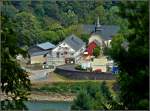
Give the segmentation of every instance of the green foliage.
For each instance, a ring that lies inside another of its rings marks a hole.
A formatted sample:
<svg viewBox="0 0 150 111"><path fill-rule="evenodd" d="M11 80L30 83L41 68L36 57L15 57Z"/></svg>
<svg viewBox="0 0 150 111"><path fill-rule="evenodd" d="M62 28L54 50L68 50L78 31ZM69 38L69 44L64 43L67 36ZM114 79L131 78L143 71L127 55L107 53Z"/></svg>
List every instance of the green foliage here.
<svg viewBox="0 0 150 111"><path fill-rule="evenodd" d="M22 49L18 47L18 39L14 30L15 30L15 21L13 21L2 15L1 18L2 23L1 32L2 36L1 43L2 46L1 51L1 86L2 92L8 96L13 100L11 101L7 100L3 100L1 106L3 110L8 110L13 109L17 110L26 109L23 104L22 102L25 100L27 100L27 95L29 95L30 85L30 81L28 77L27 72L24 71L17 62L16 60L16 56L19 54L27 55L26 54L26 52ZM21 40L24 41L24 39Z"/></svg>
<svg viewBox="0 0 150 111"><path fill-rule="evenodd" d="M90 104L90 107L89 105L88 110L101 110L103 109L110 110L118 108L116 109L122 109L122 106L120 102L119 101L119 100L113 98L112 93L111 94L110 90L106 84L106 82L104 81L100 84L100 88L99 86L98 88L99 84L87 84L86 88L84 89L84 93L82 92L80 92L76 99L74 101L72 107L73 110L80 110L78 109L87 110L82 108L84 107L82 106L87 106L85 105ZM82 101L85 100L86 97L86 101ZM90 98L90 102L89 100Z"/></svg>
<svg viewBox="0 0 150 111"><path fill-rule="evenodd" d="M90 35L88 34L81 34L81 39L88 44L88 42Z"/></svg>
<svg viewBox="0 0 150 111"><path fill-rule="evenodd" d="M68 0L62 1L43 1L41 0L37 1L33 1L28 0L24 1L3 1L4 5L2 7L2 12L8 16L12 18L15 17L17 22L16 33L18 33L19 41L20 45L24 45L21 40L25 37L31 43L28 44L32 45L41 42L49 41L49 40L56 44L57 44L61 41L67 36L73 33L82 38L86 42L88 42L88 37L86 37L90 35L82 35L83 30L82 32L81 24L95 24L95 22L97 17L99 15L101 24L116 24L121 25L122 30L126 30L126 22L118 16L117 15L118 11L118 7L114 4L110 2L100 1L102 0L91 1L85 2L87 1L66 1ZM53 31L56 33L55 34L51 32L51 33L56 36L49 36L51 35L49 31Z"/></svg>
<svg viewBox="0 0 150 111"><path fill-rule="evenodd" d="M62 17L62 21L63 21L62 25L63 24L66 26L74 24L77 24L78 22L78 18L76 14L75 15L74 11L68 10L68 12L63 14Z"/></svg>
<svg viewBox="0 0 150 111"><path fill-rule="evenodd" d="M32 45L38 43L36 42L40 42L39 36L40 28L40 24L36 18L35 16L34 16L30 13L24 12L20 12L22 13L17 13L16 15L15 22L16 20L16 25L15 30L18 35L20 45L24 45L28 43L30 44L28 45ZM27 39L27 43L23 43L22 39L23 41L23 39Z"/></svg>
<svg viewBox="0 0 150 111"><path fill-rule="evenodd" d="M86 91L83 90L82 92L81 90L77 96L77 99L75 99L71 107L71 109L76 110L89 110L91 106L90 105L90 100L89 96Z"/></svg>
<svg viewBox="0 0 150 111"><path fill-rule="evenodd" d="M111 94L108 87L106 86L106 82L105 81L103 82L102 83L100 87L101 94L104 94L101 96L103 96L107 99L105 100L110 100L111 102L112 99Z"/></svg>
<svg viewBox="0 0 150 111"><path fill-rule="evenodd" d="M12 110L27 110L29 109L25 106L24 101L20 100L13 100L11 101L7 100L5 101L1 101L1 109L4 110L9 110L7 109Z"/></svg>
<svg viewBox="0 0 150 111"><path fill-rule="evenodd" d="M100 55L100 47L96 47L95 49L94 47L93 54L96 58L97 57Z"/></svg>
<svg viewBox="0 0 150 111"><path fill-rule="evenodd" d="M59 38L59 37L56 32L52 31L41 31L40 34L40 39L41 37L42 41L46 41L46 40L51 42L54 43L58 42Z"/></svg>
<svg viewBox="0 0 150 111"><path fill-rule="evenodd" d="M116 40L112 41L112 47L110 53L111 56L119 66L120 70L120 72L118 80L121 88L121 92L120 96L125 108L132 109L148 109L148 105L147 101L149 100L148 91L149 93L149 88L148 86L149 82L148 77L149 79L149 73L148 69L149 63L148 64L149 56L148 58L149 53L149 49L148 44L149 46L148 31L148 23L148 17L149 19L148 12L148 1L141 1L143 2L135 1L125 1L120 4L120 10L119 14L124 18L128 19L128 30L120 34L120 36L115 38ZM128 49L129 50L125 50L121 45L124 40L126 40L129 42Z"/></svg>
<svg viewBox="0 0 150 111"><path fill-rule="evenodd" d="M60 93L64 94L62 93L72 93L77 94L80 90L85 89L90 85L90 86L94 86L98 87L98 83L100 82L71 82L67 83L69 82L65 83L60 83L62 82L58 83L55 83L51 85L46 85L39 88L36 88L32 90L47 92Z"/></svg>
<svg viewBox="0 0 150 111"><path fill-rule="evenodd" d="M86 71L86 69L83 69L81 65L77 65L76 64L75 69L80 70Z"/></svg>
<svg viewBox="0 0 150 111"><path fill-rule="evenodd" d="M1 5L1 11L4 13L2 14L9 17L13 17L11 18L15 17L15 16L18 11L10 2L11 1L6 1L2 4L4 5Z"/></svg>
<svg viewBox="0 0 150 111"><path fill-rule="evenodd" d="M99 90L98 85L92 84L87 84L87 85L86 89L91 98L96 99L96 93L100 91Z"/></svg>

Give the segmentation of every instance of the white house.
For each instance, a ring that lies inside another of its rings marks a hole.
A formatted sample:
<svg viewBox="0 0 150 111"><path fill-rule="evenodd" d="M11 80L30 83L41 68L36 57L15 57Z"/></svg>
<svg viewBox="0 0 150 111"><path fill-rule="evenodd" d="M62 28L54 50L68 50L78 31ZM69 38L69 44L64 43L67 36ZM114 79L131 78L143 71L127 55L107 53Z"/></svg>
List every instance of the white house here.
<svg viewBox="0 0 150 111"><path fill-rule="evenodd" d="M73 35L68 36L65 40L58 44L52 51L51 55L48 59L48 64L51 64L58 65L70 63L79 63L81 58L81 56L84 52L86 47L86 43L84 42L78 37L72 34Z"/></svg>

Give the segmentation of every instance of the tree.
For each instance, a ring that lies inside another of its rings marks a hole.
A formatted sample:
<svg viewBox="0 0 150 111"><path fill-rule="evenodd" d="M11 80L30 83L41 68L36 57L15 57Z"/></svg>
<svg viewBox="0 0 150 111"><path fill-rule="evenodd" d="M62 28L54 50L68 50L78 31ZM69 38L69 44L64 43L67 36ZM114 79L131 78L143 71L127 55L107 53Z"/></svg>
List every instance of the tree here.
<svg viewBox="0 0 150 111"><path fill-rule="evenodd" d="M148 109L149 95L148 97L149 89L148 85L149 83L149 72L148 68L149 64L148 62L149 58L149 45L148 40L149 42L148 35L149 31L147 30L149 29L148 22L149 17L148 14L148 1L141 1L143 2L135 1L125 1L120 4L120 11L119 13L122 17L127 19L129 23L129 29L126 33L122 33L122 37L129 43L128 48L128 50L125 50L121 45L121 43L113 42L111 43L114 44L111 49L111 56L115 61L118 65L120 69L119 78L118 77L119 84L121 88L121 92L120 96L124 106L125 107L129 109Z"/></svg>
<svg viewBox="0 0 150 111"><path fill-rule="evenodd" d="M67 13L62 13L62 15L61 20L63 25L66 26L73 25L78 23L78 18L76 14L75 15L74 11L68 10Z"/></svg>
<svg viewBox="0 0 150 111"><path fill-rule="evenodd" d="M78 95L77 96L77 97L74 101L72 107L71 105L71 109L76 110L89 110L90 108L90 100L89 96L86 91L80 91Z"/></svg>
<svg viewBox="0 0 150 111"><path fill-rule="evenodd" d="M45 11L43 7L43 3L41 1L37 1L39 2L35 7L34 11L37 16L41 18L42 17L45 15Z"/></svg>
<svg viewBox="0 0 150 111"><path fill-rule="evenodd" d="M91 98L96 99L96 94L99 90L97 86L96 88L96 85L94 85L88 84L86 88L86 89L88 93Z"/></svg>
<svg viewBox="0 0 150 111"><path fill-rule="evenodd" d="M30 85L31 85L28 76L27 72L20 67L16 60L16 56L19 54L23 54L25 57L26 53L26 52L20 48L18 46L17 35L14 30L15 30L15 25L16 25L15 21L12 21L12 19L8 19L7 16L2 15L1 17L1 21L2 25L1 30L2 37L1 42L2 47L1 50L1 85L2 93L6 95L8 99L1 101L1 106L2 110L20 110L27 109L23 102L27 100L27 95L29 95Z"/></svg>
<svg viewBox="0 0 150 111"><path fill-rule="evenodd" d="M43 6L44 4L43 8L44 7L45 14L48 15L48 16L58 20L60 19L60 11L57 3L55 2L57 1L43 1Z"/></svg>
<svg viewBox="0 0 150 111"><path fill-rule="evenodd" d="M78 94L77 98L73 101L72 109L75 110L102 110L106 109L104 110L122 109L123 109L123 107L121 103L118 99L115 99L105 81L103 81L100 85L100 87L97 87L97 85L89 84L87 86L84 90L85 91L82 91ZM88 105L88 109L87 107Z"/></svg>
<svg viewBox="0 0 150 111"><path fill-rule="evenodd" d="M15 17L15 16L18 11L10 2L11 1L3 1L3 5L1 6L1 10L3 14L3 15L7 16L11 18Z"/></svg>
<svg viewBox="0 0 150 111"><path fill-rule="evenodd" d="M105 10L103 6L104 5L101 5L97 7L94 12L95 14L96 19L98 17L100 17L100 20L101 24L105 23L106 19Z"/></svg>
<svg viewBox="0 0 150 111"><path fill-rule="evenodd" d="M81 34L81 39L88 44L88 40L90 35L88 34Z"/></svg>
<svg viewBox="0 0 150 111"><path fill-rule="evenodd" d="M29 41L26 43L29 43L29 45L33 45L37 43L38 42L40 42L39 33L41 30L40 24L36 18L36 17L31 14L32 13L24 12L20 12L22 13L17 13L16 16L15 20L17 21L16 24L17 24L15 28L16 33L18 33L18 38L20 38L19 41L20 45L22 45L27 44L23 42ZM22 41L23 39L27 39L26 41Z"/></svg>
<svg viewBox="0 0 150 111"><path fill-rule="evenodd" d="M100 55L100 47L96 47L95 49L94 47L93 54L96 58L97 57Z"/></svg>
<svg viewBox="0 0 150 111"><path fill-rule="evenodd" d="M29 5L31 5L31 0L24 0L20 1L16 1L19 2L19 7L20 11L23 11L30 12Z"/></svg>
<svg viewBox="0 0 150 111"><path fill-rule="evenodd" d="M60 42L59 41L59 37L58 34L54 31L41 31L40 34L40 36L43 42L46 41L50 41L55 44L56 43Z"/></svg>

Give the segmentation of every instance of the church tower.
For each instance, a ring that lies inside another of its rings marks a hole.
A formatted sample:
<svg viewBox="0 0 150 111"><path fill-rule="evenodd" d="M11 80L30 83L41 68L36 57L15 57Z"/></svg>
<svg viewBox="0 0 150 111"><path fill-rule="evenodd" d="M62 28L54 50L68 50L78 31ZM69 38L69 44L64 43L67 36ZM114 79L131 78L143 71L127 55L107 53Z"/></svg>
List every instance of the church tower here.
<svg viewBox="0 0 150 111"><path fill-rule="evenodd" d="M101 27L99 20L99 18L98 16L95 28L95 33L97 31L101 31L102 30Z"/></svg>

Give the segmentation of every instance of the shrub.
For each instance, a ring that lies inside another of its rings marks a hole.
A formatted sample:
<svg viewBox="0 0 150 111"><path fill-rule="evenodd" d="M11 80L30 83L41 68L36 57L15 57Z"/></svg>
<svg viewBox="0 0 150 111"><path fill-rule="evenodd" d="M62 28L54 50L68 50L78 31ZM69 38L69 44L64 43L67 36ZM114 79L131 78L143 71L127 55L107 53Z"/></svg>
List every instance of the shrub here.
<svg viewBox="0 0 150 111"><path fill-rule="evenodd" d="M100 55L100 47L96 47L95 49L94 47L93 54L96 58L97 57Z"/></svg>
<svg viewBox="0 0 150 111"><path fill-rule="evenodd" d="M83 91L80 91L78 95L77 96L77 97L74 101L72 107L71 105L71 109L76 110L88 110L92 107L90 105L90 101L91 101L89 96L86 91L82 90Z"/></svg>
<svg viewBox="0 0 150 111"><path fill-rule="evenodd" d="M77 65L76 64L75 69L80 70L82 69L81 65Z"/></svg>
<svg viewBox="0 0 150 111"><path fill-rule="evenodd" d="M85 71L88 69L83 69L81 65L77 65L76 64L75 69Z"/></svg>

